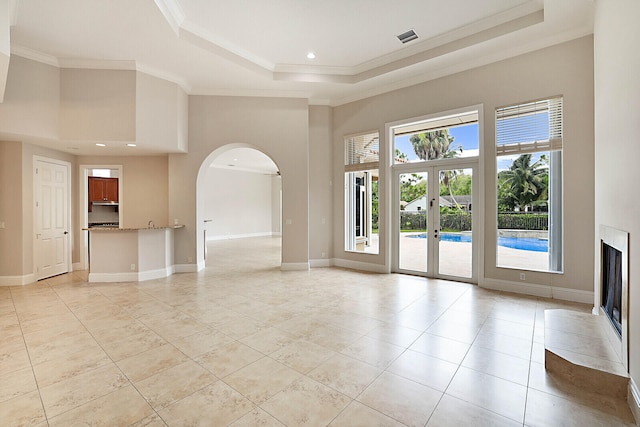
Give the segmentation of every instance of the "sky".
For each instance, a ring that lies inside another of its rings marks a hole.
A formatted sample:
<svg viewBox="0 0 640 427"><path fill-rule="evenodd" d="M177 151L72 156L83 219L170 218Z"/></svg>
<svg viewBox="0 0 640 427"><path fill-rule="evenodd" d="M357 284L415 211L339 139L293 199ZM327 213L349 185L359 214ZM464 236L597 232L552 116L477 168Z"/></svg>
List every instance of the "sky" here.
<svg viewBox="0 0 640 427"><path fill-rule="evenodd" d="M478 130L478 123L449 128L449 134L455 138L451 148L457 148L462 146L463 150L458 158L474 157L479 155ZM399 136L395 140L395 147L406 154L410 162L416 162L420 160L415 153L409 140L411 136L411 134ZM501 156L497 158L497 170L501 171L509 169L513 162L519 155ZM546 153L533 153L531 164L540 159L540 155ZM543 139L540 135L538 138Z"/></svg>
<svg viewBox="0 0 640 427"><path fill-rule="evenodd" d="M463 147L463 152L457 157L459 158L479 156L478 143L478 123L473 124L449 128L449 134L454 137L454 141L451 147L454 148ZM395 138L395 147L406 154L410 162L420 161L415 153L409 140L412 135L403 135Z"/></svg>

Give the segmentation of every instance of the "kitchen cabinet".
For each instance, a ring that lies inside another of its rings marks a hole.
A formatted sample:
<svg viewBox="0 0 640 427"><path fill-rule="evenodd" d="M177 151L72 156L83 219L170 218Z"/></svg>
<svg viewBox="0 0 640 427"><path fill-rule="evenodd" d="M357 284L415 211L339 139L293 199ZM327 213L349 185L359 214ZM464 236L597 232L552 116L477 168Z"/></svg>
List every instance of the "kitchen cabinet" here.
<svg viewBox="0 0 640 427"><path fill-rule="evenodd" d="M107 202L116 204L119 202L118 185L118 178L89 177L88 180L89 206L89 212L91 212L93 203L98 202Z"/></svg>

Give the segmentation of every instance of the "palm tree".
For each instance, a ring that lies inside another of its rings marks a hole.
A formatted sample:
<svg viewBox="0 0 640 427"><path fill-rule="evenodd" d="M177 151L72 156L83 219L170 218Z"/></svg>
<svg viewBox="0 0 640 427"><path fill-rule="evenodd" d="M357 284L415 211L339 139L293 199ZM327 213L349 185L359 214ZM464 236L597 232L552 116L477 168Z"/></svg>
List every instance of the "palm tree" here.
<svg viewBox="0 0 640 427"><path fill-rule="evenodd" d="M547 183L548 171L546 159L544 155L535 163L531 163L532 154L524 154L516 158L508 170L500 172L500 179L502 185L503 197L507 199L506 205L516 206L525 211L528 206L532 206L535 202L544 200L547 196Z"/></svg>
<svg viewBox="0 0 640 427"><path fill-rule="evenodd" d="M448 129L431 131L415 134L410 137L410 141L414 151L421 160L431 160L453 158L457 157L463 151L462 146L452 149L451 145L454 141L454 137L450 135ZM440 172L440 181L448 188L450 197L457 208L460 209L459 205L452 194L451 181L455 179L458 172L454 170L448 170Z"/></svg>

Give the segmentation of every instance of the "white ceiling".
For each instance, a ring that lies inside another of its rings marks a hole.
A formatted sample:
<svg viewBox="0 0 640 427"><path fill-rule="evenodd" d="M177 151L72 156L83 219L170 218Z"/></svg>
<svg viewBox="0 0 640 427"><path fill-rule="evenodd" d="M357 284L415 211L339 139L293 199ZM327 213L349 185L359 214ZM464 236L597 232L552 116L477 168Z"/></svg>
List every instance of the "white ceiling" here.
<svg viewBox="0 0 640 427"><path fill-rule="evenodd" d="M592 0L322 0L28 0L11 0L12 13L11 42L12 53L63 67L135 69L176 82L189 94L306 97L311 104L338 105L520 54L592 33ZM420 38L403 46L395 36L413 28ZM316 52L316 60L305 59L308 51Z"/></svg>

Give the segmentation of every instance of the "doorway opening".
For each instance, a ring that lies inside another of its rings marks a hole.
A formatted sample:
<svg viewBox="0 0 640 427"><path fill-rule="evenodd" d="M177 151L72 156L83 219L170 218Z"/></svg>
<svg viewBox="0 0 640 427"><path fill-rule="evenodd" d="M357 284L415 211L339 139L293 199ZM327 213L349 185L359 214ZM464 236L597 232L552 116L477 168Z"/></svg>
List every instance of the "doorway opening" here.
<svg viewBox="0 0 640 427"><path fill-rule="evenodd" d="M279 268L281 264L282 183L279 168L269 156L254 147L232 145L224 147L204 163L198 178L199 222L203 226L202 235L205 265L228 269L242 266L246 269L265 268ZM237 257L229 256L237 252Z"/></svg>
<svg viewBox="0 0 640 427"><path fill-rule="evenodd" d="M477 247L480 240L482 203L479 194L482 189L482 175L479 171L481 163L481 105L388 124L390 145L392 177L391 233L393 249L392 254L392 269L397 272L477 283L479 261Z"/></svg>

